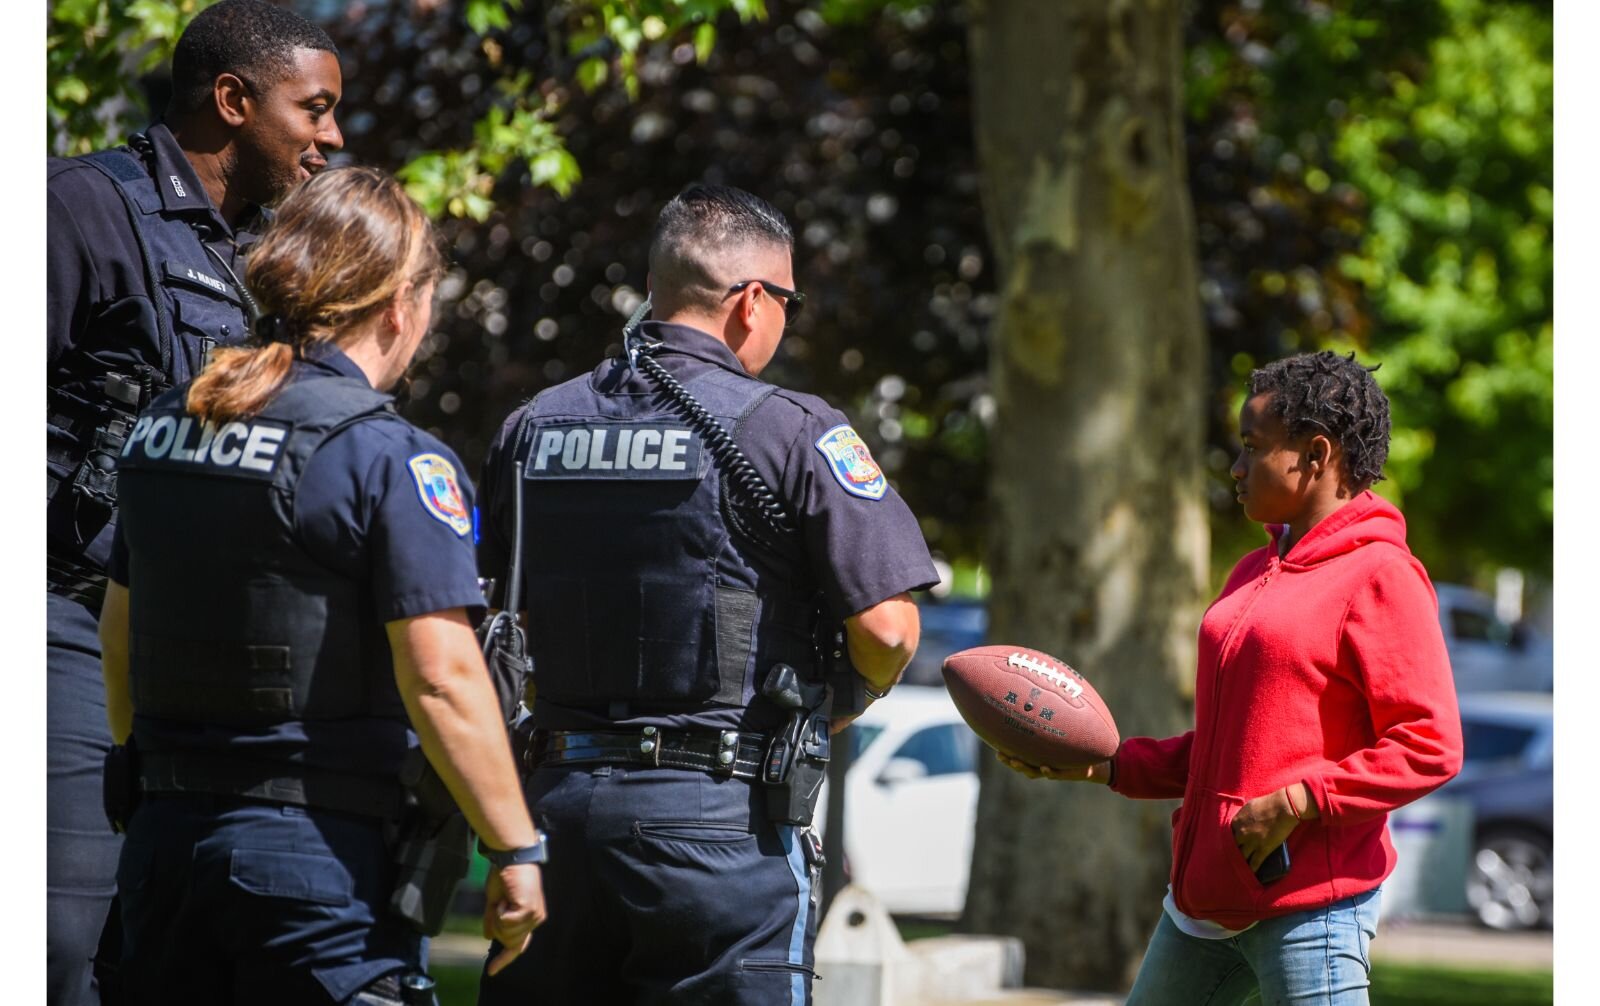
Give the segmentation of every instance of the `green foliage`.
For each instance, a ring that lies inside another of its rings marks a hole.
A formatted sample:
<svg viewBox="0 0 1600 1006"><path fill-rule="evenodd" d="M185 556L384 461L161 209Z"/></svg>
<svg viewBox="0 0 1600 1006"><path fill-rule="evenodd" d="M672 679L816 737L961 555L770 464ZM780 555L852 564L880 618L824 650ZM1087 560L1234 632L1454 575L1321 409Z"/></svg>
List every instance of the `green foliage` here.
<svg viewBox="0 0 1600 1006"><path fill-rule="evenodd" d="M474 130L474 146L464 150L424 153L400 170L409 192L431 213L485 220L492 209L495 180L513 166L526 169L528 185L547 186L565 198L582 175L551 122L561 108L561 88L546 88L535 103L533 85L525 71L499 82L510 104L493 108ZM716 18L729 11L743 21L766 19L766 0L584 0L569 6L564 27L566 52L574 59L573 80L584 93L592 93L611 81L620 82L631 100L639 97L639 59L643 46L688 40L699 63L708 59L716 43ZM511 28L514 14L522 9L522 0L467 0L464 17L474 33L485 37L486 51L492 51L491 33Z"/></svg>
<svg viewBox="0 0 1600 1006"><path fill-rule="evenodd" d="M139 77L169 64L172 50L184 24L215 0L134 0L128 3L105 0L56 0L49 8L47 34L47 147L56 154L73 155L116 144L148 118L138 85Z"/></svg>
<svg viewBox="0 0 1600 1006"><path fill-rule="evenodd" d="M467 217L480 222L486 220L495 206L492 196L495 179L513 165L525 167L534 186L548 186L563 198L569 194L582 173L549 119L551 108L529 106L527 97L519 97L511 106L494 105L474 127L474 144L466 149L422 153L396 172L408 191L430 215ZM531 90L527 75L505 84L504 90L526 94Z"/></svg>
<svg viewBox="0 0 1600 1006"><path fill-rule="evenodd" d="M1552 21L1548 6L1480 0L1441 0L1444 29L1428 46L1426 68L1414 74L1393 73L1375 96L1355 100L1334 148L1338 166L1369 200L1369 221L1359 250L1344 259L1345 271L1362 284L1377 313L1372 353L1384 364L1377 376L1392 399L1397 433L1388 470L1414 530L1429 554L1456 564L1455 576L1490 563L1549 570L1553 514L1553 163Z"/></svg>
<svg viewBox="0 0 1600 1006"><path fill-rule="evenodd" d="M1383 493L1404 505L1412 546L1439 579L1483 580L1498 565L1548 572L1552 538L1552 21L1548 3L1475 0L1353 0L1339 5L1280 0L1241 5L1224 0L1203 0L1188 46L1187 96L1195 196L1217 388L1236 390L1252 366L1295 351L1323 347L1356 351L1364 362L1382 364L1376 376L1392 400L1395 427ZM1259 540L1254 528L1234 527L1225 436L1214 436L1214 540L1226 569L1239 542ZM1231 428L1236 401L1218 394L1219 433Z"/></svg>

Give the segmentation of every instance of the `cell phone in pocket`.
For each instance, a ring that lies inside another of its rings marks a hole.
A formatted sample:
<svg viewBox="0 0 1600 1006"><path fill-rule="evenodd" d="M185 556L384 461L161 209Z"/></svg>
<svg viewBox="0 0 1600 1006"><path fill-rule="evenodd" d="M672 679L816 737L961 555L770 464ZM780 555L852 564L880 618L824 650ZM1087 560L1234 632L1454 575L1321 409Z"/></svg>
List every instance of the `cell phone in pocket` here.
<svg viewBox="0 0 1600 1006"><path fill-rule="evenodd" d="M1256 871L1256 875L1259 881L1264 884L1272 884L1286 876L1290 868L1290 857L1286 843L1279 846L1271 852Z"/></svg>

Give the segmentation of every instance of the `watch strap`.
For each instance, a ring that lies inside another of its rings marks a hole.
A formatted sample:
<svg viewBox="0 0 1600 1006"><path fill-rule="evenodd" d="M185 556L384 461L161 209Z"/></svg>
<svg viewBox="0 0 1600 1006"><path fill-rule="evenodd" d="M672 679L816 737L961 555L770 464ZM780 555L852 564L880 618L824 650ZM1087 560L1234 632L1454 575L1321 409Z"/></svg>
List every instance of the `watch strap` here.
<svg viewBox="0 0 1600 1006"><path fill-rule="evenodd" d="M541 832L538 841L531 845L509 850L498 850L485 845L480 836L477 845L478 851L494 868L499 869L514 865L539 864L548 861L548 843L546 838Z"/></svg>

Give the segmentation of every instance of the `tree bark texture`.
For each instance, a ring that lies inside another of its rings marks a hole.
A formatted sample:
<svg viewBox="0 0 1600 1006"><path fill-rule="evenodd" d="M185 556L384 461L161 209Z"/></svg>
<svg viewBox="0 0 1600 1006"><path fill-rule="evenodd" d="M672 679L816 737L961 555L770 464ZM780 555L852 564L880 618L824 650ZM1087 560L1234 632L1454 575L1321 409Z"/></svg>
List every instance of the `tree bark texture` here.
<svg viewBox="0 0 1600 1006"><path fill-rule="evenodd" d="M1203 491L1205 348L1198 300L1195 238L1183 156L1180 0L970 0L976 135L988 227L997 259L1001 306L992 335L991 370L997 410L991 445L990 640L1033 646L1061 657L1082 672L1109 704L1123 735L1169 736L1189 728L1197 625L1205 600L1207 525ZM1126 988L1157 918L1170 864L1170 802L1134 802L1094 785L1030 781L984 758L972 874L963 928L1022 937L1030 984L1079 988Z"/></svg>

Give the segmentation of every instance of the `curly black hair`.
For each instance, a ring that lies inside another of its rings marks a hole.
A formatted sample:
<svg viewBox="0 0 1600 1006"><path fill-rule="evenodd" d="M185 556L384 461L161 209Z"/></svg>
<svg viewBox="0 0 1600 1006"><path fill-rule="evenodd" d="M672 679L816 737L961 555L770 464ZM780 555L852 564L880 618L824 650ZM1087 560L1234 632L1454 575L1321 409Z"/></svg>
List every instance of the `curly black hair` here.
<svg viewBox="0 0 1600 1006"><path fill-rule="evenodd" d="M1268 409L1280 419L1291 437L1321 432L1342 447L1345 475L1361 490L1383 479L1382 470L1388 452L1391 427L1389 401L1372 376L1379 366L1366 367L1356 361L1354 351L1345 357L1327 350L1282 358L1250 373L1250 395L1272 394Z"/></svg>
<svg viewBox="0 0 1600 1006"><path fill-rule="evenodd" d="M224 0L198 13L187 26L175 46L172 67L172 91L166 114L168 121L180 120L204 107L211 98L213 84L219 73L233 73L265 91L291 74L296 49L327 51L337 55L337 48L325 32L296 13L263 0Z"/></svg>

